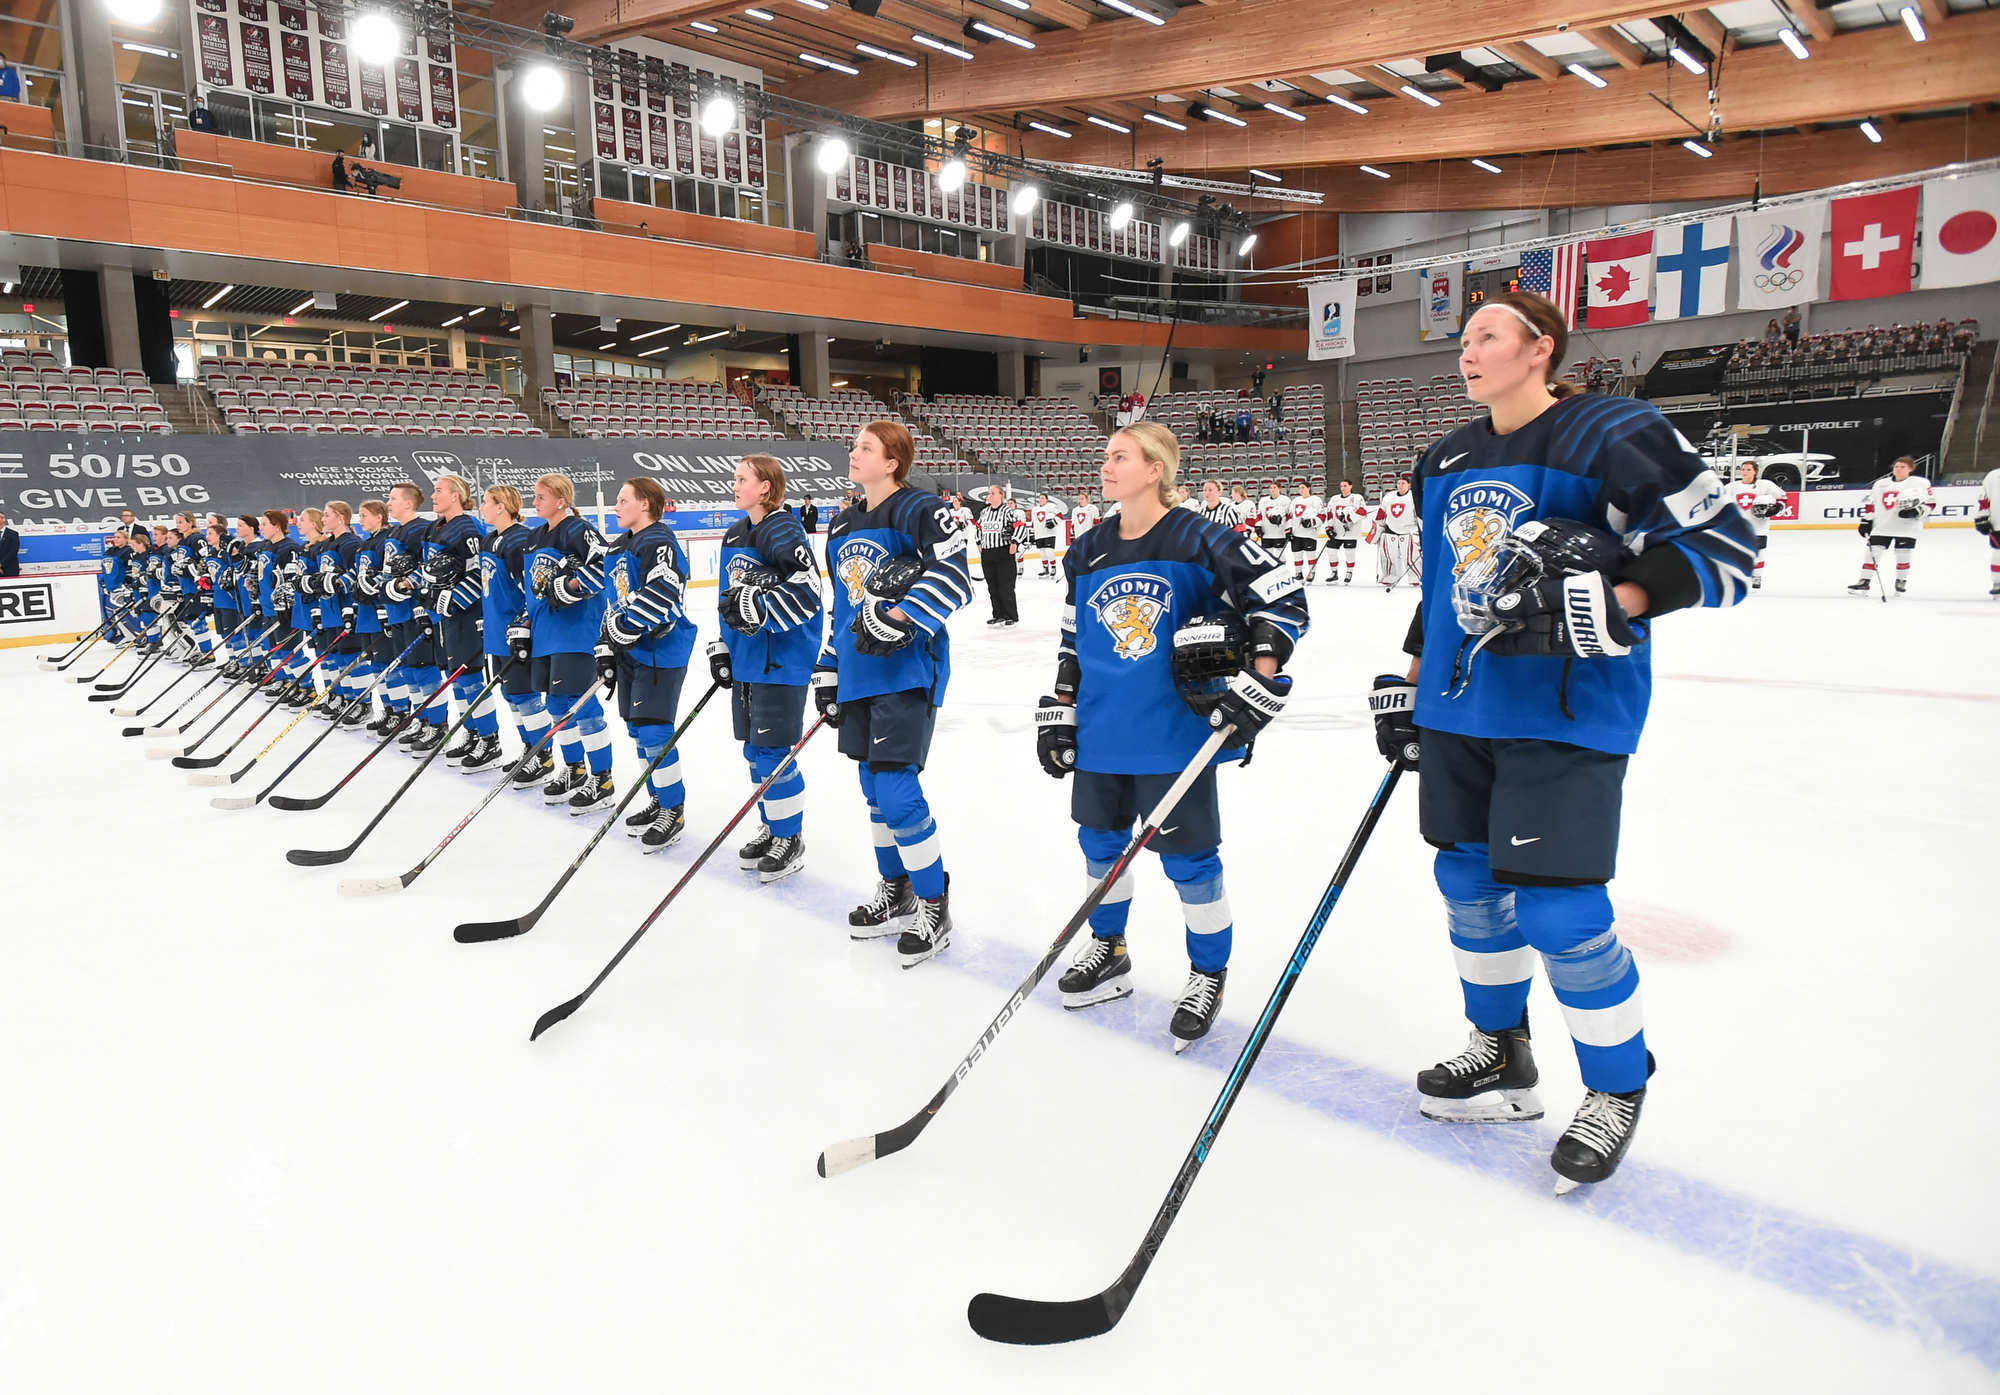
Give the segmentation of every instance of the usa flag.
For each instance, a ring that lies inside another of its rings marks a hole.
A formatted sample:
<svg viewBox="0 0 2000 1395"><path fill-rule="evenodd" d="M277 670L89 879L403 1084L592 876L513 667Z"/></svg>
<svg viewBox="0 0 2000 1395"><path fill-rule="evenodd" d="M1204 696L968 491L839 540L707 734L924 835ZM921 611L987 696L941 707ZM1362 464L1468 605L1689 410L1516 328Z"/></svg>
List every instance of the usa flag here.
<svg viewBox="0 0 2000 1395"><path fill-rule="evenodd" d="M1574 330L1583 270L1583 244L1572 242L1553 248L1539 248L1523 254L1518 277L1520 289L1548 297L1563 315L1566 328Z"/></svg>

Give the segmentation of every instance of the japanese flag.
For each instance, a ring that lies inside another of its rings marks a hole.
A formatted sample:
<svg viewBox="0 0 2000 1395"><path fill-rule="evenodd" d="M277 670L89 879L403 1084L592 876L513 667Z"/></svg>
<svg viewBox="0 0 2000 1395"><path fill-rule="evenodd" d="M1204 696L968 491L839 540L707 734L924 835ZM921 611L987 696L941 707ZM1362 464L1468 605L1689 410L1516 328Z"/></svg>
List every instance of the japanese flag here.
<svg viewBox="0 0 2000 1395"><path fill-rule="evenodd" d="M1923 186L1923 236L1921 284L1925 289L1956 287L2000 280L2000 173L1937 180Z"/></svg>
<svg viewBox="0 0 2000 1395"><path fill-rule="evenodd" d="M1648 322L1653 260L1653 235L1651 231L1590 241L1587 245L1587 327L1597 329L1642 324Z"/></svg>
<svg viewBox="0 0 2000 1395"><path fill-rule="evenodd" d="M1831 207L1831 240L1832 268L1829 298L1835 301L1884 297L1906 293L1912 289L1912 269L1919 190L1914 186L1880 193L1833 200Z"/></svg>

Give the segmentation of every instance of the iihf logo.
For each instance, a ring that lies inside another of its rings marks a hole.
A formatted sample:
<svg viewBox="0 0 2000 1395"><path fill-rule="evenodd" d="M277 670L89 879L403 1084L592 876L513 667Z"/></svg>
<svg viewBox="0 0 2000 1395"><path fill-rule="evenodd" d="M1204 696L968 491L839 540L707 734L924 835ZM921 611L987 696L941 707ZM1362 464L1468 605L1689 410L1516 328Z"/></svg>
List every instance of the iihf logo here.
<svg viewBox="0 0 2000 1395"><path fill-rule="evenodd" d="M1150 573L1118 574L1098 588L1089 603L1100 623L1113 640L1113 652L1117 657L1135 662L1155 652L1159 643L1159 628L1171 602L1172 586L1164 579Z"/></svg>
<svg viewBox="0 0 2000 1395"><path fill-rule="evenodd" d="M851 538L840 545L834 574L844 588L850 605L859 606L864 601L866 581L880 561L887 557L887 551L879 544L864 538Z"/></svg>
<svg viewBox="0 0 2000 1395"><path fill-rule="evenodd" d="M1476 581L1497 562L1496 548L1533 507L1533 501L1521 490L1509 484L1487 480L1464 483L1447 496L1443 531L1455 554L1454 578L1467 582Z"/></svg>

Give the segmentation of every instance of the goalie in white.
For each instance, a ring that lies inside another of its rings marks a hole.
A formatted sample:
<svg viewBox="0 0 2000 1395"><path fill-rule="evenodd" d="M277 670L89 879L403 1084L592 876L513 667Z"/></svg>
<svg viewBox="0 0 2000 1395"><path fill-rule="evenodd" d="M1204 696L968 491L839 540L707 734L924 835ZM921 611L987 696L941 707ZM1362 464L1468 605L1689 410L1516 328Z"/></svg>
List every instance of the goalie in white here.
<svg viewBox="0 0 2000 1395"><path fill-rule="evenodd" d="M1412 586L1421 587L1420 517L1411 490L1411 477L1405 474L1399 476L1394 492L1385 492L1375 510L1371 535L1378 545L1378 582L1391 591L1406 577Z"/></svg>

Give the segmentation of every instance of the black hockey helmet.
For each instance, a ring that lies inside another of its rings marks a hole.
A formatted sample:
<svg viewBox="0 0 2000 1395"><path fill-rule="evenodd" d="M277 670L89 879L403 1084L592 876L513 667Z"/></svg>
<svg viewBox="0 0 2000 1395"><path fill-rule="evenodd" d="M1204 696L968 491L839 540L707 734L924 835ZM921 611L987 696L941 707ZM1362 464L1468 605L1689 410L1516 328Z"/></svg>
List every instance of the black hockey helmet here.
<svg viewBox="0 0 2000 1395"><path fill-rule="evenodd" d="M1239 617L1229 611L1211 615L1198 615L1184 622L1173 635L1171 660L1174 679L1181 697L1191 710L1206 720L1233 679L1248 663L1248 634Z"/></svg>

